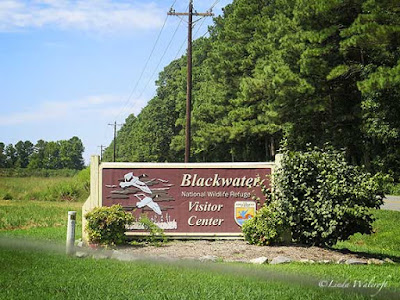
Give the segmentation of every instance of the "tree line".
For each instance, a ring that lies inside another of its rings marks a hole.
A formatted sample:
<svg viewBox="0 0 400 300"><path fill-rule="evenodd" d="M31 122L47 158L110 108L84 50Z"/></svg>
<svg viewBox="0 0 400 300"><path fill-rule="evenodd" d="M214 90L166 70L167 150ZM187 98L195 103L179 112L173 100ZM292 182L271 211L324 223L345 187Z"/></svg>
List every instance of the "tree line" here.
<svg viewBox="0 0 400 300"><path fill-rule="evenodd" d="M9 143L6 147L4 143L0 142L0 168L19 168L42 169L72 169L81 170L84 166L84 161L82 156L84 149L83 142L77 137L75 136L68 140L50 141L38 140L35 145L30 141L19 141L14 145Z"/></svg>
<svg viewBox="0 0 400 300"><path fill-rule="evenodd" d="M354 164L365 165L370 171L390 173L400 176L400 58L400 12L397 0L236 0L224 8L223 15L215 18L213 26L209 27L210 37L195 40L193 51L192 161L271 161L284 138L289 149L302 150L310 145L321 146L327 143L338 149L344 149L350 162ZM157 94L137 116L130 115L118 133L117 142L117 159L121 161L182 161L184 156L185 99L186 91L186 55L165 66L157 81ZM111 160L113 148L113 143L105 150L104 159Z"/></svg>

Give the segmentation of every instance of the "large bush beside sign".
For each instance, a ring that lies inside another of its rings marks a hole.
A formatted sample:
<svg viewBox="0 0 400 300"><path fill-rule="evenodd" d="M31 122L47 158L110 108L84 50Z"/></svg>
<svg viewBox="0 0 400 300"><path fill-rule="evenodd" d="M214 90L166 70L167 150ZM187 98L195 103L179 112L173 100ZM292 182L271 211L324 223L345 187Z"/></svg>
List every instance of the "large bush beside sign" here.
<svg viewBox="0 0 400 300"><path fill-rule="evenodd" d="M379 208L383 201L383 194L377 181L369 174L364 172L359 168L348 164L343 152L337 151L331 148L325 149L314 148L304 152L298 152L284 151L281 166L274 174L274 190L272 202L269 208L259 210L254 220L249 221L251 226L244 226L244 234L250 242L257 243L261 241L275 242L280 240L274 233L279 232L276 227L286 223L290 229L293 242L310 245L333 245L339 240L346 240L353 234L357 232L364 233L371 233L373 219L370 208ZM283 219L270 222L262 220L263 214L266 218ZM258 237L254 241L249 238L249 232L254 237ZM266 238L262 238L263 232L269 233ZM262 225L273 228L264 229Z"/></svg>

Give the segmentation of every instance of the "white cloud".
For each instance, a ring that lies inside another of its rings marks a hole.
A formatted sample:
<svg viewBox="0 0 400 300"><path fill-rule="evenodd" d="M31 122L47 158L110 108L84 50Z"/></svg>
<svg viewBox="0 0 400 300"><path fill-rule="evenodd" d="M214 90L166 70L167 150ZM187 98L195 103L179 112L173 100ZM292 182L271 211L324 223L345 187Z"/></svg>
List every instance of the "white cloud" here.
<svg viewBox="0 0 400 300"><path fill-rule="evenodd" d="M80 30L93 32L110 33L149 29L161 27L166 12L152 3L148 4L141 3L133 4L133 1L108 0L30 0L26 1L22 0L0 0L0 31L12 31L24 29L48 27L55 28Z"/></svg>
<svg viewBox="0 0 400 300"><path fill-rule="evenodd" d="M113 119L115 116L121 109L124 99L118 96L104 95L92 96L82 99L73 101L63 101L43 102L36 108L27 109L25 110L0 116L0 126L5 126L22 125L43 122L66 121L78 118L91 118L94 116L100 116ZM125 112L126 114L133 113L138 114L141 108L145 105L146 101L145 99L136 99L134 102L138 104L133 111Z"/></svg>

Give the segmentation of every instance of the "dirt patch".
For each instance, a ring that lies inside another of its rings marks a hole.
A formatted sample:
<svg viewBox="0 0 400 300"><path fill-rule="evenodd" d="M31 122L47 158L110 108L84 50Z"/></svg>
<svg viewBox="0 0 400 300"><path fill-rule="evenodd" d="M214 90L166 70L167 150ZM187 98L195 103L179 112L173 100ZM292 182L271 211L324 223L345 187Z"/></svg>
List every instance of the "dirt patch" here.
<svg viewBox="0 0 400 300"><path fill-rule="evenodd" d="M367 261L369 258L353 253L342 253L338 251L316 247L288 246L268 246L262 247L248 244L247 242L239 240L234 240L230 241L171 241L164 245L159 247L153 246L137 246L125 247L118 250L136 256L140 256L163 257L185 259L198 259L204 256L214 256L226 261L248 261L255 258L263 256L269 259L279 256L284 256L296 261L306 259L316 261L327 261L336 262L341 259L350 259L352 258L360 260Z"/></svg>

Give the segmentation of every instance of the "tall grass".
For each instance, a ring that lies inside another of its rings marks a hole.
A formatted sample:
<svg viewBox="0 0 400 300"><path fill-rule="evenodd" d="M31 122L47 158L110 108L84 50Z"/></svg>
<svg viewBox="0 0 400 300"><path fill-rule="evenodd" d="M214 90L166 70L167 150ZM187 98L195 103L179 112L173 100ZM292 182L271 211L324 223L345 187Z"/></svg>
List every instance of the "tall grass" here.
<svg viewBox="0 0 400 300"><path fill-rule="evenodd" d="M82 201L88 198L90 186L90 177L89 168L81 171L73 177L4 177L0 177L0 199L7 200L32 200L55 201Z"/></svg>

